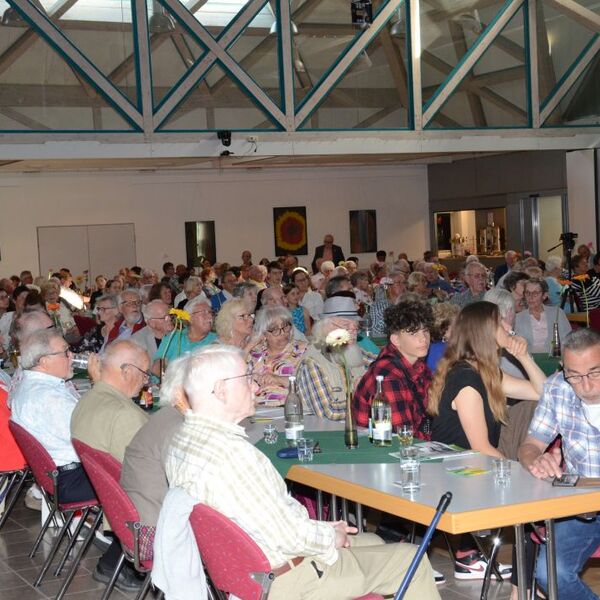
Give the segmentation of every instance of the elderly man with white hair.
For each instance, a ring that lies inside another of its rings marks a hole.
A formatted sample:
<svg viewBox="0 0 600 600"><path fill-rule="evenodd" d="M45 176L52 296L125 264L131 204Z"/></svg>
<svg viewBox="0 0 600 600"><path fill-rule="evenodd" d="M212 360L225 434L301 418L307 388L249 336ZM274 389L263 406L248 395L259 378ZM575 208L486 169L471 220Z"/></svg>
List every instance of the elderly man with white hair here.
<svg viewBox="0 0 600 600"><path fill-rule="evenodd" d="M375 356L361 349L357 342L359 317L357 312L355 300L349 297L335 296L325 300L322 317L313 328L312 343L308 346L298 370L297 380L299 393L303 400L319 417L334 420L344 420L346 413L346 386L344 372L340 359L349 367L352 390L356 385ZM350 335L350 341L341 353L329 351L326 341L327 335L336 329L346 330Z"/></svg>
<svg viewBox="0 0 600 600"><path fill-rule="evenodd" d="M415 552L415 547L408 544L385 544L373 534L352 535L357 530L343 521L325 522L310 519L305 508L290 496L285 483L268 458L247 441L241 421L255 413L254 385L241 350L226 346L216 346L201 350L191 358L184 385L191 407L180 430L175 434L167 457L167 475L171 487L181 488L192 498L213 508L232 520L248 534L265 554L275 578L269 592L269 600L280 600L301 597L314 600L336 600L375 592L388 595L395 593ZM429 562L426 557L418 569L406 595L409 600L439 599Z"/></svg>
<svg viewBox="0 0 600 600"><path fill-rule="evenodd" d="M131 336L131 341L139 345L146 350L150 356L154 356L163 338L173 330L173 322L170 313L170 307L163 300L153 300L142 307L142 311L146 325Z"/></svg>
<svg viewBox="0 0 600 600"><path fill-rule="evenodd" d="M449 301L454 304L458 305L462 308L472 303L483 300L487 285L487 272L485 267L478 260L475 256L475 260L467 261L464 278L467 289L461 293L454 294Z"/></svg>
<svg viewBox="0 0 600 600"><path fill-rule="evenodd" d="M118 307L121 314L121 318L117 320L113 328L109 333L106 345L110 344L115 341L128 339L136 332L145 326L144 318L141 311L142 303L140 296L139 291L135 289L127 289L119 294L118 301Z"/></svg>

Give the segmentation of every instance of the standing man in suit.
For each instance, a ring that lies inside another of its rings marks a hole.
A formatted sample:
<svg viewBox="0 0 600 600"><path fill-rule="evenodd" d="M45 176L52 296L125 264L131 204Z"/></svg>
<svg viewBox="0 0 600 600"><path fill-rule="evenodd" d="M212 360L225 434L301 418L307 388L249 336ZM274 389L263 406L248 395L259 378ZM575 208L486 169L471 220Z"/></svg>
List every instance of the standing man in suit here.
<svg viewBox="0 0 600 600"><path fill-rule="evenodd" d="M313 273L317 273L319 270L319 265L317 265L317 261L322 258L322 261L332 261L336 267L339 262L345 260L341 247L333 244L334 238L332 234L329 233L324 236L323 245L316 247L312 265Z"/></svg>

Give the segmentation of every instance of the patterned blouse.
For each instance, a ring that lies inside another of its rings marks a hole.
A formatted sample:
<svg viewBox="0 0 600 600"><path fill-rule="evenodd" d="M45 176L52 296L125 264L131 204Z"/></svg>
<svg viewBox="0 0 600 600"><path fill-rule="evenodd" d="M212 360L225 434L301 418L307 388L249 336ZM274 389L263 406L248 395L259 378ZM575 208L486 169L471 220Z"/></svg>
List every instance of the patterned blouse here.
<svg viewBox="0 0 600 600"><path fill-rule="evenodd" d="M294 375L307 347L305 342L292 340L280 353L270 357L266 342L255 347L250 353L248 359L248 364L251 370L258 376L268 373L283 377ZM285 401L287 394L287 382L280 385L273 385L261 386L257 393L257 401L273 406L281 406Z"/></svg>

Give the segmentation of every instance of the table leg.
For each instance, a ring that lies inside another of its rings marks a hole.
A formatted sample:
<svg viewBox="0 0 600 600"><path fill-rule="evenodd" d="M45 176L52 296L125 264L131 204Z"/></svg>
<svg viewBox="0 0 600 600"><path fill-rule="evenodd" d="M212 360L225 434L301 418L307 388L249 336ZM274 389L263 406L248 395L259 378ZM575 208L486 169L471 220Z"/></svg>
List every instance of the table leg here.
<svg viewBox="0 0 600 600"><path fill-rule="evenodd" d="M337 521L338 509L338 504L337 500L338 500L336 495L332 494L331 496L330 515L330 520L333 521Z"/></svg>
<svg viewBox="0 0 600 600"><path fill-rule="evenodd" d="M317 512L317 519L319 520L323 520L323 493L321 490L317 490L316 504L317 504L316 508Z"/></svg>
<svg viewBox="0 0 600 600"><path fill-rule="evenodd" d="M550 600L558 600L557 581L556 558L556 545L554 523L554 519L549 519L545 521L546 531L546 541L547 547L546 552L548 580L548 596Z"/></svg>
<svg viewBox="0 0 600 600"><path fill-rule="evenodd" d="M527 600L527 587L526 582L527 578L526 574L525 553L525 533L523 524L514 525L515 533L516 559L517 565L518 587L518 596L519 600Z"/></svg>
<svg viewBox="0 0 600 600"><path fill-rule="evenodd" d="M346 522L348 522L348 514L349 516L348 509L348 503L346 498L342 498L342 520Z"/></svg>
<svg viewBox="0 0 600 600"><path fill-rule="evenodd" d="M363 532L363 513L362 506L360 503L356 503L356 525L358 530L358 534Z"/></svg>

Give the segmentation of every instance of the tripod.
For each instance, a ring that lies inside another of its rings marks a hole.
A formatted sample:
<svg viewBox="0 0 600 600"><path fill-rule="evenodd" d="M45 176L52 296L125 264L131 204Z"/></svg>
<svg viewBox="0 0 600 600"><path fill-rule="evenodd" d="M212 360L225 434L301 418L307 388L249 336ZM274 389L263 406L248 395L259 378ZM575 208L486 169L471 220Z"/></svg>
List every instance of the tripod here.
<svg viewBox="0 0 600 600"><path fill-rule="evenodd" d="M575 245L575 240L579 235L575 233L566 232L561 234L559 243L547 250L548 253L562 245L563 249L563 254L565 258L565 262L567 269L567 279L571 282L572 272L572 250ZM572 313L579 309L579 303L575 293L569 285L567 293L563 294L560 306L563 310L568 300L568 302ZM583 286L586 283L581 282Z"/></svg>

